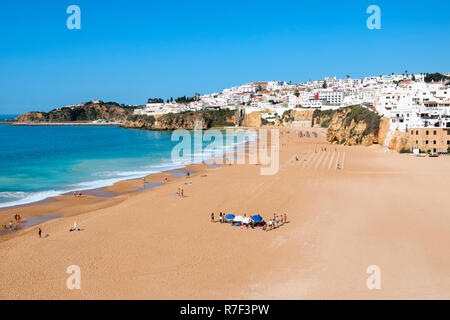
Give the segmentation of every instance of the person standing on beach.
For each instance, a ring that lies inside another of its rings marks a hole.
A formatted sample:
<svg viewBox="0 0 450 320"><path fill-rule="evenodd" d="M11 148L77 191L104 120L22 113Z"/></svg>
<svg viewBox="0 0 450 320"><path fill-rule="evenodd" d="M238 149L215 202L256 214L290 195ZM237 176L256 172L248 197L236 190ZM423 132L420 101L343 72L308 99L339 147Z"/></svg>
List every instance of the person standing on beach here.
<svg viewBox="0 0 450 320"><path fill-rule="evenodd" d="M219 217L219 223L222 224L223 220L222 212L220 212Z"/></svg>
<svg viewBox="0 0 450 320"><path fill-rule="evenodd" d="M212 224L215 220L214 217L214 213L211 213L211 222Z"/></svg>
<svg viewBox="0 0 450 320"><path fill-rule="evenodd" d="M42 236L42 231L40 227L38 233L40 239Z"/></svg>
<svg viewBox="0 0 450 320"><path fill-rule="evenodd" d="M181 189L181 197L184 197L184 191L185 190Z"/></svg>
<svg viewBox="0 0 450 320"><path fill-rule="evenodd" d="M12 231L12 221L10 221L9 226L10 231Z"/></svg>

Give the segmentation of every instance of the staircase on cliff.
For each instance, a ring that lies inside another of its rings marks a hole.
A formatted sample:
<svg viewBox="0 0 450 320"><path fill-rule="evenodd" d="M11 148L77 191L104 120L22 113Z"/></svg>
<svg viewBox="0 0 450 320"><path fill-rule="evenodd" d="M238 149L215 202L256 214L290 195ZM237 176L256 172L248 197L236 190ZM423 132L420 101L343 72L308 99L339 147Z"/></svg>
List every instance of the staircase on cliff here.
<svg viewBox="0 0 450 320"><path fill-rule="evenodd" d="M390 121L388 133L386 135L384 142L384 147L386 152L389 151L389 147L391 140L393 136L397 130L398 128L398 124L392 124Z"/></svg>

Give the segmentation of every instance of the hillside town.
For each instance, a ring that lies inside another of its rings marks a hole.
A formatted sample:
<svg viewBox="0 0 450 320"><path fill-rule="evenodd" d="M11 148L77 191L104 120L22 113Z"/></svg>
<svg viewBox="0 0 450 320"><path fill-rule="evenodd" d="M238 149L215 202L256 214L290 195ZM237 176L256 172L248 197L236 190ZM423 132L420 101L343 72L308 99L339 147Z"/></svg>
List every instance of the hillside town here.
<svg viewBox="0 0 450 320"><path fill-rule="evenodd" d="M135 114L152 115L156 116L169 113L178 113L188 111L228 109L238 109L247 114L254 112L260 112L262 117L269 123L273 122L276 116L281 115L288 110L322 110L337 109L354 105L362 105L390 119L390 132L399 131L404 132L416 137L416 144L418 149L428 149L433 152L446 151L450 146L450 74L410 74L406 71L402 74L384 75L354 79L349 76L341 80L335 77L322 80L299 83L295 84L283 81L254 82L226 89L219 93L206 94L202 95L196 94L194 98L170 99L164 101L160 99L150 99L145 107L136 109Z"/></svg>

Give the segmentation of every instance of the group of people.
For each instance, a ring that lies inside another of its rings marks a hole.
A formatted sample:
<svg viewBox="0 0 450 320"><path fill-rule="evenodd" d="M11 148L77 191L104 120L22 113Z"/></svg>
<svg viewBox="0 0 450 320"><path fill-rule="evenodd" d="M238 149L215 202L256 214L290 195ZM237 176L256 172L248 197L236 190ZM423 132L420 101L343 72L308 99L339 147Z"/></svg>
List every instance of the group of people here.
<svg viewBox="0 0 450 320"><path fill-rule="evenodd" d="M259 228L264 231L273 230L287 223L287 214L282 214L278 215L274 213L273 217L267 221L263 220L260 222L255 222L252 218L255 216L250 216L249 223L238 222L242 228L250 228L254 229L255 227ZM235 225L236 222L233 220L227 220L225 213L220 212L218 217L218 221L216 221L214 213L211 213L211 222L214 223L218 222L222 224L223 223L231 223L231 225ZM247 218L246 214L244 214L243 219Z"/></svg>
<svg viewBox="0 0 450 320"><path fill-rule="evenodd" d="M74 197L82 197L82 193L80 192L73 192Z"/></svg>
<svg viewBox="0 0 450 320"><path fill-rule="evenodd" d="M22 218L20 215L16 213L14 216L14 219L16 223L16 230L19 230L20 226L20 225ZM3 228L6 232L8 230L12 232L14 227L13 222L11 219L8 226L4 225L3 224Z"/></svg>
<svg viewBox="0 0 450 320"><path fill-rule="evenodd" d="M274 213L273 218L268 221L267 224L267 229L266 231L275 229L283 225L287 222L287 215L285 214L276 215L276 213Z"/></svg>
<svg viewBox="0 0 450 320"><path fill-rule="evenodd" d="M16 225L15 230L17 231L21 229L21 225L22 219L21 215L16 213L14 216L14 220L16 221ZM14 227L13 220L10 220L9 225L9 226L4 225L3 227L5 231L9 230L11 233L14 229ZM42 230L39 226L38 230L38 234L39 238L42 238Z"/></svg>
<svg viewBox="0 0 450 320"><path fill-rule="evenodd" d="M183 188L178 188L178 192L177 190L176 195L180 197L184 197L184 192Z"/></svg>

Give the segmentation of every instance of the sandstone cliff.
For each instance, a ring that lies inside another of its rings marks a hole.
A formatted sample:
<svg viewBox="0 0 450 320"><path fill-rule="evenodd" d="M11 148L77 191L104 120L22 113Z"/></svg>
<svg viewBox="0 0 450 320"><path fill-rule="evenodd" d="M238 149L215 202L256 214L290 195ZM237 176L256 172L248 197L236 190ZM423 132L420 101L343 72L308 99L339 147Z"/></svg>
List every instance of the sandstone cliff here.
<svg viewBox="0 0 450 320"><path fill-rule="evenodd" d="M233 110L220 110L218 111L206 111L188 112L173 114L166 114L154 117L155 116L137 115L130 115L127 119L121 126L127 128L136 128L150 130L171 130L182 129L191 130L195 129L197 123L201 123L201 129L207 129L212 127L229 126L233 126L235 117Z"/></svg>
<svg viewBox="0 0 450 320"><path fill-rule="evenodd" d="M361 106L353 106L336 110L328 110L322 111L318 110L314 111L312 122L313 126L319 126L324 128L328 128L327 137L328 142L336 144L355 145L363 145L367 146L379 143L379 133L381 118L378 114L368 109Z"/></svg>
<svg viewBox="0 0 450 320"><path fill-rule="evenodd" d="M251 112L253 113L246 114L244 117L242 124L242 126L251 127L261 127L262 123L261 114L261 112Z"/></svg>
<svg viewBox="0 0 450 320"><path fill-rule="evenodd" d="M93 121L101 119L111 121L124 121L127 117L127 116L133 112L134 108L122 105L112 102L104 103L100 101L97 103L90 102L83 104L73 106L54 109L49 112L29 112L16 118L16 121L21 122L61 122L84 121Z"/></svg>
<svg viewBox="0 0 450 320"><path fill-rule="evenodd" d="M274 126L283 126L294 121L301 121L312 120L313 110L302 110L290 109L283 113L282 117L277 116L273 125ZM260 127L264 124L261 116L262 112L255 111L247 114L245 116L242 123L243 126L252 127ZM268 113L273 111L267 108L264 112Z"/></svg>
<svg viewBox="0 0 450 320"><path fill-rule="evenodd" d="M396 131L393 135L389 143L388 149L392 150L396 150L395 151L399 152L403 150L409 150L412 146L409 135L407 132Z"/></svg>

